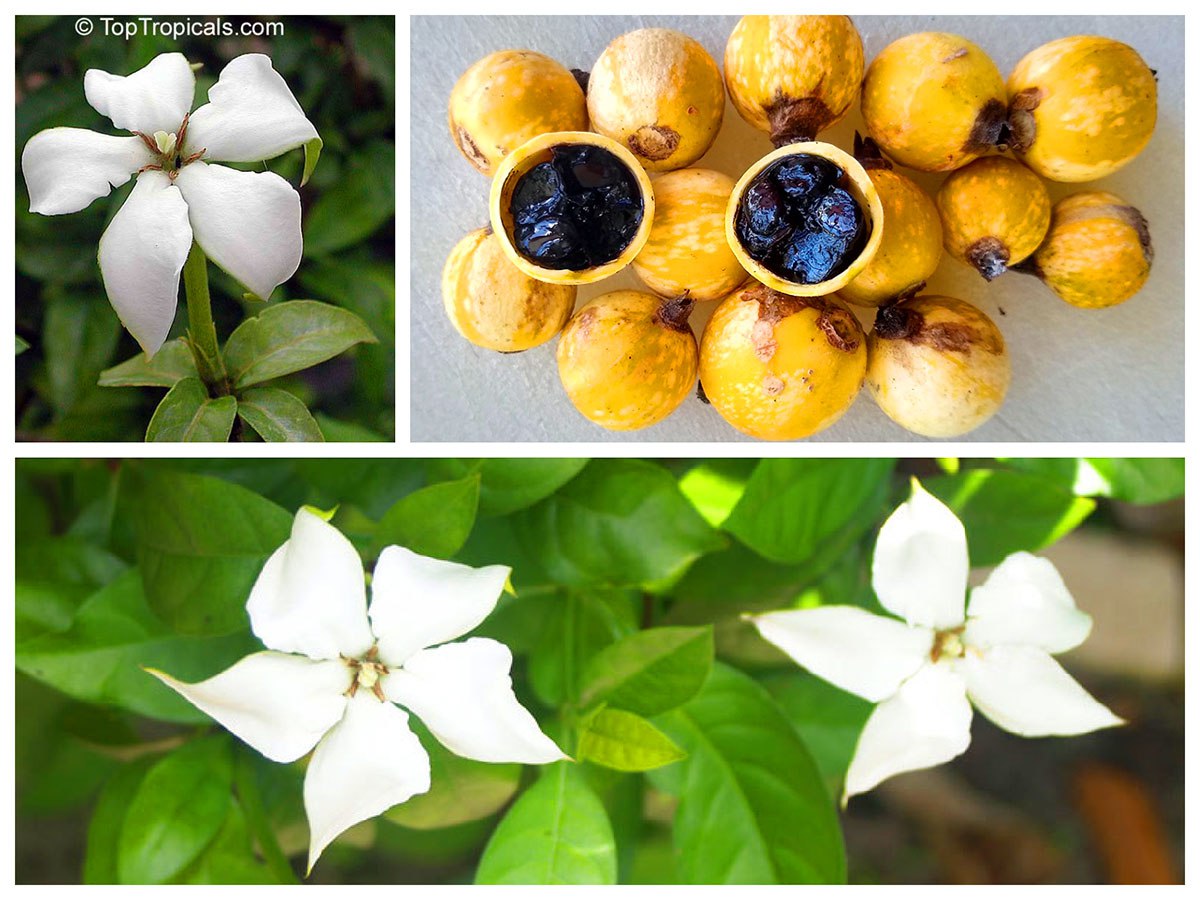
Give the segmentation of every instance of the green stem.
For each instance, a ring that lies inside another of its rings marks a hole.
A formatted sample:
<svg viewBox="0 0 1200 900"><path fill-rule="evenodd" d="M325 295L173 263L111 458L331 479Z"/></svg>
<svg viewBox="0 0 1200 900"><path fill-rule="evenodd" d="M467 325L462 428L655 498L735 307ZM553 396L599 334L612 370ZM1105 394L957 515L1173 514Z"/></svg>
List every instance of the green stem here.
<svg viewBox="0 0 1200 900"><path fill-rule="evenodd" d="M183 268L183 275L189 323L188 338L199 375L207 387L211 396L218 397L230 394L228 377L220 350L211 311L211 302L208 280L206 255L194 241Z"/></svg>
<svg viewBox="0 0 1200 900"><path fill-rule="evenodd" d="M254 770L254 761L247 752L238 752L235 763L235 783L238 796L241 801L248 827L258 843L266 864L278 882L282 884L299 884L298 880L279 844L266 816Z"/></svg>

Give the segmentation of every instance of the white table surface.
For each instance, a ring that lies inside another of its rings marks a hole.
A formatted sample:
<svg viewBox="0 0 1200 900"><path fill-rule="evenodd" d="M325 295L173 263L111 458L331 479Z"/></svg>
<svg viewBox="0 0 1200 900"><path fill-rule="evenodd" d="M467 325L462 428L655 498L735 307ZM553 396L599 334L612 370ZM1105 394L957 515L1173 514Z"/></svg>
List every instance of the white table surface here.
<svg viewBox="0 0 1200 900"><path fill-rule="evenodd" d="M1136 205L1149 220L1156 255L1150 277L1140 294L1118 307L1096 311L1071 308L1031 276L1009 273L989 285L966 266L946 257L926 291L960 297L984 309L1001 327L1011 351L1013 378L1006 404L994 418L961 440L994 441L1182 441L1184 437L1183 94L1183 17L859 17L854 17L865 44L867 63L894 38L922 30L959 32L987 50L1005 76L1025 53L1050 39L1076 34L1104 34L1132 44L1158 73L1159 105L1156 133L1143 153L1123 170L1094 184ZM411 22L411 439L415 441L749 441L693 396L659 425L631 433L611 433L587 421L572 407L559 382L554 355L557 339L521 354L502 355L473 346L458 335L445 317L440 294L440 273L447 254L464 234L487 223L488 179L472 168L453 146L446 123L447 99L457 78L472 62L497 49L528 48L544 52L570 68L588 69L613 37L644 26L672 27L698 39L720 64L735 17L414 17ZM721 170L735 178L772 147L766 137L746 125L727 100L724 124L714 147L695 165ZM923 441L889 421L864 389L844 418L809 441ZM600 283L579 288L578 305L609 290L642 287L630 268ZM857 103L848 117L820 137L849 150L854 129L864 130ZM698 336L715 303L700 304L691 321ZM932 193L943 178L904 170ZM1054 200L1090 185L1048 185Z"/></svg>

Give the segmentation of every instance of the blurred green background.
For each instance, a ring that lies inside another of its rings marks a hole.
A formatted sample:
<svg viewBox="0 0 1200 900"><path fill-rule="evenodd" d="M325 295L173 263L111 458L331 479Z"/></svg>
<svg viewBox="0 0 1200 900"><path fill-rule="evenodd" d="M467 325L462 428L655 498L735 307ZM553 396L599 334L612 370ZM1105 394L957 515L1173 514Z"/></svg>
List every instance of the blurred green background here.
<svg viewBox="0 0 1200 900"><path fill-rule="evenodd" d="M295 276L273 293L272 300L313 299L348 308L366 321L380 343L363 346L279 383L312 408L328 441L391 439L394 433L395 314L394 309L394 78L395 26L393 17L305 17L268 20L282 23L283 35L268 37L166 37L141 33L129 39L106 34L98 17L89 37L78 36L75 17L17 16L16 21L16 160L30 137L46 127L73 126L116 135L113 125L86 103L82 77L89 67L129 75L163 52L181 51L199 68L193 110L207 101L207 92L228 60L250 51L268 54L325 142L320 162L310 182L301 191L305 255ZM132 181L77 214L49 217L31 214L19 162L16 167L16 426L18 439L68 441L141 440L162 390L101 388L95 383L100 371L139 352L136 343L122 328L103 291L95 254L101 233L132 188ZM243 288L210 264L214 318L222 341L242 319L263 307L241 300ZM303 154L297 149L266 164L298 187ZM187 320L182 300L171 336L181 335ZM222 17L236 30L249 19Z"/></svg>

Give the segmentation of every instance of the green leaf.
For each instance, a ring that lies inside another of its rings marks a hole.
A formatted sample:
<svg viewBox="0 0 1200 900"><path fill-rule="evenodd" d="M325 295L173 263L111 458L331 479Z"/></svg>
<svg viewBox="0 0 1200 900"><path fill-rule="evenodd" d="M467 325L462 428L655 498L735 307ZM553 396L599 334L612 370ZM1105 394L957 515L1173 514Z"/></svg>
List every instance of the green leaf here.
<svg viewBox="0 0 1200 900"><path fill-rule="evenodd" d="M180 875L178 882L185 884L267 884L276 883L269 868L257 858L247 823L246 813L238 803L230 802L225 820L214 839Z"/></svg>
<svg viewBox="0 0 1200 900"><path fill-rule="evenodd" d="M585 669L580 703L584 707L600 702L644 715L656 715L686 703L699 691L709 675L713 661L713 638L711 628L663 627L639 631L605 648L592 657Z"/></svg>
<svg viewBox="0 0 1200 900"><path fill-rule="evenodd" d="M737 458L705 460L698 463L687 471L679 480L681 490L711 526L720 527L741 499L757 463L754 459Z"/></svg>
<svg viewBox="0 0 1200 900"><path fill-rule="evenodd" d="M538 781L520 797L500 822L484 850L475 878L476 884L615 884L617 871L615 843L612 828L603 804L572 763L561 762L546 767Z"/></svg>
<svg viewBox="0 0 1200 900"><path fill-rule="evenodd" d="M198 378L188 377L179 381L171 388L155 410L146 432L146 440L150 442L228 442L237 409L237 400L230 395L214 399L209 397L204 386Z"/></svg>
<svg viewBox="0 0 1200 900"><path fill-rule="evenodd" d="M923 482L925 488L948 505L963 522L966 529L971 565L992 567L1016 551L1037 551L1053 543L1083 522L1096 506L1094 500L1076 497L1053 482L1037 476L1006 470L974 469L951 476L939 476Z"/></svg>
<svg viewBox="0 0 1200 900"><path fill-rule="evenodd" d="M352 312L333 305L310 300L295 300L267 306L259 315L244 320L229 338L224 353L227 369L236 389L241 390L252 385L315 366L360 343L373 343L377 340L363 321Z"/></svg>
<svg viewBox="0 0 1200 900"><path fill-rule="evenodd" d="M15 335L15 355L18 356L30 349L30 343L18 335Z"/></svg>
<svg viewBox="0 0 1200 900"><path fill-rule="evenodd" d="M387 511L379 522L374 544L376 554L385 546L397 544L425 556L448 560L462 548L474 525L480 490L480 475L472 474L460 480L441 482L415 491L400 499Z"/></svg>
<svg viewBox="0 0 1200 900"><path fill-rule="evenodd" d="M395 179L394 145L377 139L350 157L340 179L320 196L307 214L304 225L304 253L306 257L321 256L360 243L394 217Z"/></svg>
<svg viewBox="0 0 1200 900"><path fill-rule="evenodd" d="M316 421L302 401L286 391L273 387L257 387L246 390L239 396L237 410L239 417L267 442L324 442L324 437Z"/></svg>
<svg viewBox="0 0 1200 900"><path fill-rule="evenodd" d="M678 745L651 723L635 713L601 706L580 721L577 758L619 771L638 772L654 769L679 761L686 755Z"/></svg>
<svg viewBox="0 0 1200 900"><path fill-rule="evenodd" d="M148 603L162 619L178 631L191 634L224 634L246 626L245 604L253 584L268 556L288 539L293 517L280 507L245 488L217 478L152 469L142 474L141 489L137 501L139 556Z"/></svg>
<svg viewBox="0 0 1200 900"><path fill-rule="evenodd" d="M48 397L60 417L81 403L94 386L99 374L111 358L116 348L121 327L111 309L101 296L63 287L46 291L41 347L48 384Z"/></svg>
<svg viewBox="0 0 1200 900"><path fill-rule="evenodd" d="M651 585L677 576L695 559L722 546L723 540L700 516L680 492L676 480L662 467L638 460L608 459L592 461L581 473L548 498L513 517L512 526L518 541L528 553L537 555L552 581L574 587Z"/></svg>
<svg viewBox="0 0 1200 900"><path fill-rule="evenodd" d="M1138 504L1149 504L1162 502L1183 496L1185 485L1185 460L1181 458L1092 458L1086 460L1107 484L1105 495L1115 499Z"/></svg>
<svg viewBox="0 0 1200 900"><path fill-rule="evenodd" d="M894 460L886 459L763 459L746 485L745 493L723 526L753 550L768 559L785 564L803 563L820 554L833 536L848 528L860 534L873 524L886 499Z"/></svg>
<svg viewBox="0 0 1200 900"><path fill-rule="evenodd" d="M198 378L195 362L187 342L180 338L169 341L152 357L147 357L145 353L140 353L128 360L101 372L97 384L102 387L127 387L146 386L171 388L178 382L186 378Z"/></svg>
<svg viewBox="0 0 1200 900"><path fill-rule="evenodd" d="M108 780L101 791L92 812L88 828L82 880L86 884L114 884L118 882L117 859L122 827L129 806L137 792L150 765L148 760L141 760L120 768Z"/></svg>
<svg viewBox="0 0 1200 900"><path fill-rule="evenodd" d="M17 643L21 643L45 632L62 632L69 628L77 610L83 601L101 586L113 580L128 567L124 561L96 545L74 537L53 537L24 540L18 543L16 552L15 617Z"/></svg>
<svg viewBox="0 0 1200 900"><path fill-rule="evenodd" d="M818 769L790 723L764 689L746 675L718 664L702 692L686 706L661 718L660 724L689 755L678 765L683 771L683 786L674 820L674 839L679 855L679 879L690 884L792 883L841 883L846 876L842 838L834 805L823 784Z"/></svg>
<svg viewBox="0 0 1200 900"><path fill-rule="evenodd" d="M119 880L124 883L162 883L172 879L201 854L222 828L232 802L232 764L228 740L222 736L191 741L158 762L148 771L130 802L121 831L117 859Z"/></svg>
<svg viewBox="0 0 1200 900"><path fill-rule="evenodd" d="M506 515L528 507L552 494L577 475L587 463L587 459L556 458L500 459L471 459L448 458L428 460L428 467L432 478L445 480L462 478L472 473L478 473L481 479L480 488L479 517L487 517Z"/></svg>
<svg viewBox="0 0 1200 900"><path fill-rule="evenodd" d="M336 419L318 412L315 417L319 428L327 442L389 442L391 439L361 425Z"/></svg>

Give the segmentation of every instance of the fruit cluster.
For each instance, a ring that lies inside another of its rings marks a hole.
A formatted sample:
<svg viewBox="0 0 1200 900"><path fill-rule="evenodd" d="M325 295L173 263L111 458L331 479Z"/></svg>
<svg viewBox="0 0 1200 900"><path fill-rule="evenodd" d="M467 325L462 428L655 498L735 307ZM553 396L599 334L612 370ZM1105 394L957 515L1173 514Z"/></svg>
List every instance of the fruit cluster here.
<svg viewBox="0 0 1200 900"><path fill-rule="evenodd" d="M946 253L990 281L1012 269L1037 276L1064 301L1082 308L1112 307L1139 292L1149 274L1153 253L1146 221L1137 209L1111 193L1087 190L1052 204L1043 179L1075 183L1103 178L1130 162L1149 142L1156 120L1156 77L1133 48L1105 37L1081 36L1057 39L1030 52L1005 80L982 49L956 34L920 33L895 40L866 67L862 41L851 20L842 16L745 16L729 36L722 70L697 41L673 30L653 28L622 35L606 48L588 76L532 51L501 51L479 61L460 78L449 99L449 128L463 156L492 180L489 227L469 234L452 251L443 272L443 298L449 319L468 341L509 353L542 344L561 332L557 355L562 385L581 414L608 429L633 430L659 422L685 401L699 376L701 393L732 426L755 437L783 440L807 437L839 419L865 383L880 408L900 426L929 437L956 437L982 424L1001 407L1010 379L1009 356L1000 330L984 312L958 298L920 294ZM692 166L711 146L721 128L726 90L737 112L777 146L734 181L724 173ZM600 281L629 264L651 291L610 291L574 312L577 285ZM868 135L856 138L852 154L816 137L845 116L857 98ZM948 174L934 199L892 165ZM698 344L687 320L695 303L719 301ZM848 305L877 310L869 335Z"/></svg>

